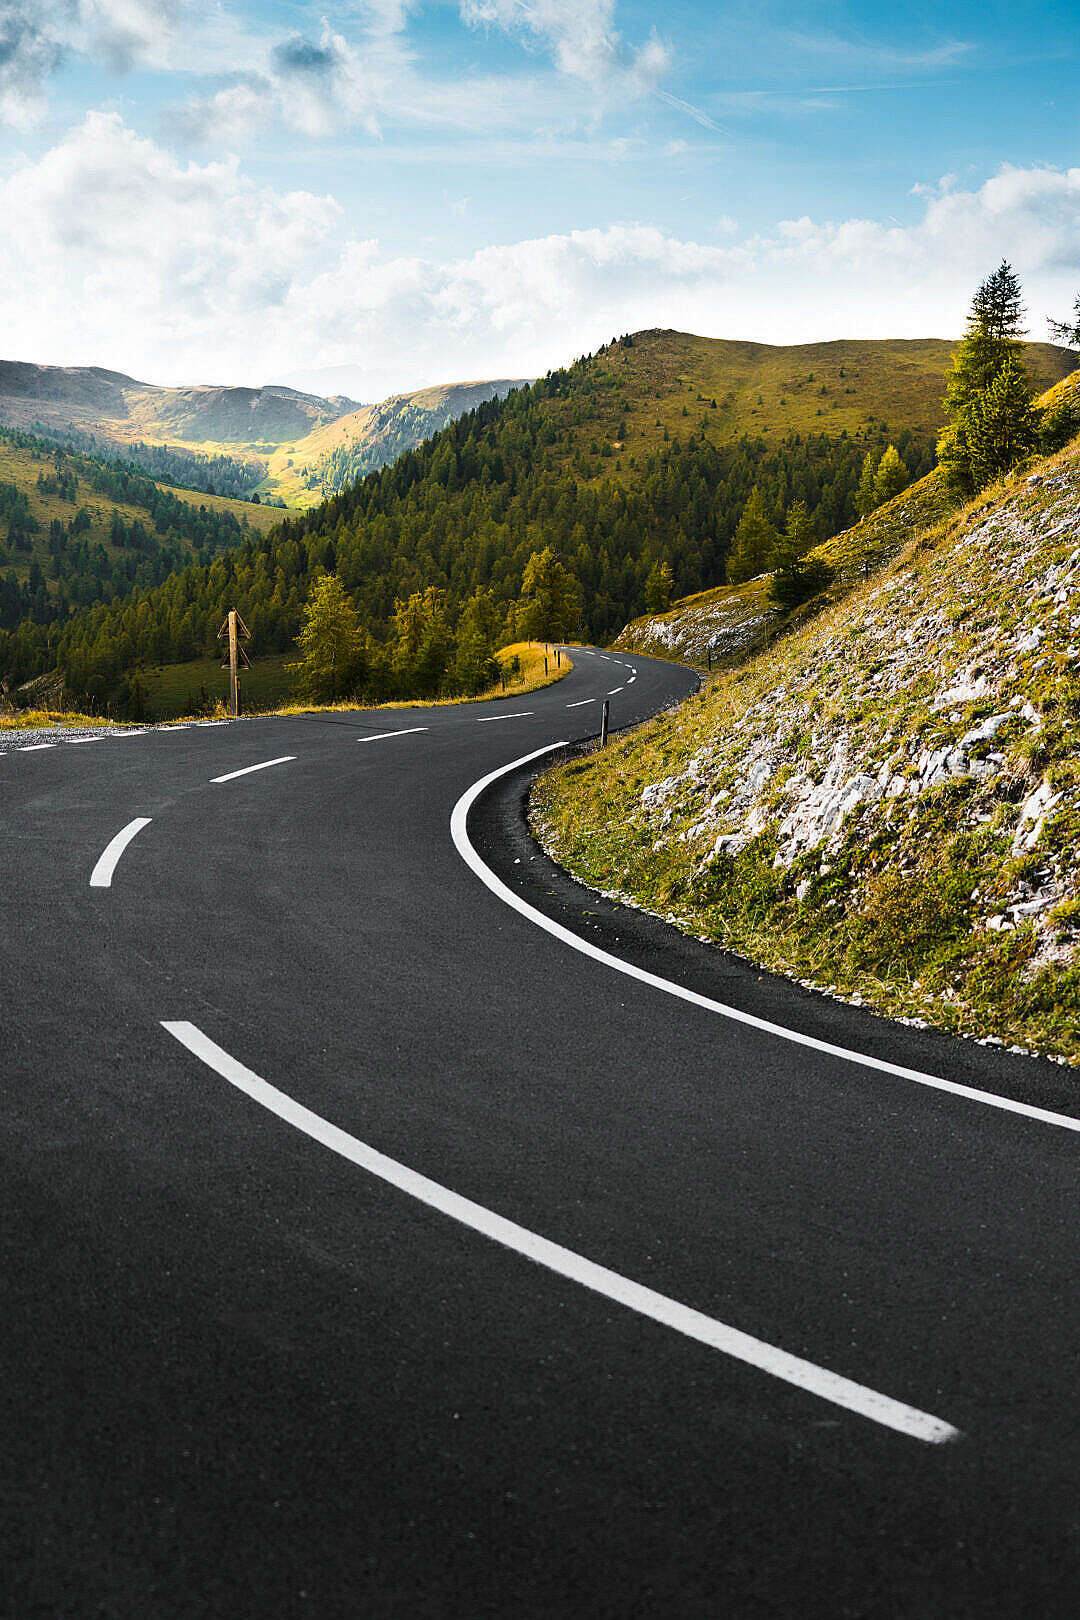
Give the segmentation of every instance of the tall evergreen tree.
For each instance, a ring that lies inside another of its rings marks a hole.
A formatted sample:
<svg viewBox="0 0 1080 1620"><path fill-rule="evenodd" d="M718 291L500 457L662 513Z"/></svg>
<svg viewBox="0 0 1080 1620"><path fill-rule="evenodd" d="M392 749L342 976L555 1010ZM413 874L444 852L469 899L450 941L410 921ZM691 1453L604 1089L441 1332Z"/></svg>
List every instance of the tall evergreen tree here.
<svg viewBox="0 0 1080 1620"><path fill-rule="evenodd" d="M800 500L795 502L789 512L783 533L777 543L775 554L775 569L770 586L770 597L781 608L790 609L813 596L830 582L833 571L819 558L808 558L807 553L816 543L817 537L806 502Z"/></svg>
<svg viewBox="0 0 1080 1620"><path fill-rule="evenodd" d="M1031 405L1032 386L1023 361L1023 309L1020 282L1005 260L980 286L973 299L966 332L947 376L945 404L950 420L938 443L938 459L951 482L964 494L972 495L988 481L984 471L1012 438L1023 441ZM1007 370L1010 380L991 405L983 398ZM1000 416L1005 408L1015 413L1013 430L1005 430ZM996 425L990 430L981 419L986 410ZM995 453L987 448L991 441L999 447ZM1026 397L1023 408L1020 403L1021 393Z"/></svg>
<svg viewBox="0 0 1080 1620"><path fill-rule="evenodd" d="M972 299L965 335L959 346L946 379L945 407L951 418L956 421L978 393L987 387L1010 360L1022 365L1023 307L1019 280L1005 260L980 286Z"/></svg>
<svg viewBox="0 0 1080 1620"><path fill-rule="evenodd" d="M533 552L524 570L521 595L514 614L517 637L524 639L560 640L577 627L581 609L581 591L577 580L561 561L552 547L545 547L541 553Z"/></svg>
<svg viewBox="0 0 1080 1620"><path fill-rule="evenodd" d="M756 483L747 501L737 527L727 562L727 582L734 586L759 575L770 566L778 537L775 529L769 520L762 494Z"/></svg>
<svg viewBox="0 0 1080 1620"><path fill-rule="evenodd" d="M337 576L323 573L315 578L297 639L302 658L290 667L296 673L302 694L316 701L335 701L352 691L361 673L363 642L357 615Z"/></svg>
<svg viewBox="0 0 1080 1620"><path fill-rule="evenodd" d="M674 585L672 569L666 560L658 559L653 565L646 582L646 610L651 613L660 613L665 611L670 603Z"/></svg>
<svg viewBox="0 0 1080 1620"><path fill-rule="evenodd" d="M875 489L876 459L873 450L868 450L863 460L859 484L856 492L855 501L856 508L860 517L866 517L875 509L878 502Z"/></svg>
<svg viewBox="0 0 1080 1620"><path fill-rule="evenodd" d="M875 506L881 506L891 500L905 489L909 482L909 472L894 445L889 445L883 454L875 475L874 484Z"/></svg>
<svg viewBox="0 0 1080 1620"><path fill-rule="evenodd" d="M976 488L982 488L1007 472L1037 448L1041 413L1032 401L1027 374L1010 362L977 398L968 414L966 430L970 465Z"/></svg>

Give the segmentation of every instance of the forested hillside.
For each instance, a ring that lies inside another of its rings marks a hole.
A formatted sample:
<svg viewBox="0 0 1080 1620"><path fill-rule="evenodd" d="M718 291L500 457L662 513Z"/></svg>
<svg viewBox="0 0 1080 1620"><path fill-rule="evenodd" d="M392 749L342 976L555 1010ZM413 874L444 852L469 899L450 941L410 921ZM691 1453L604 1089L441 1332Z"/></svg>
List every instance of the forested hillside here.
<svg viewBox="0 0 1080 1620"><path fill-rule="evenodd" d="M858 410L859 393L844 395L847 426L731 437L725 422L731 404L704 394L700 340L650 332L626 339L454 422L433 440L308 513L216 560L190 566L157 586L137 589L123 601L77 614L49 640L27 625L0 643L0 668L23 680L58 659L72 691L98 702L122 702L125 684L141 663L178 663L210 652L225 608L236 605L252 630L254 655L290 649L316 572L336 571L360 616L385 696L387 662L379 652L403 634L426 673L417 691L436 692L465 609L487 634L560 634L573 627L592 640L607 640L659 595L685 595L723 581L732 538L755 487L768 518L779 527L796 513L802 547L842 531L854 521L863 465L893 444L904 464L904 477L918 477L932 466L934 433L942 420L928 405L930 387L941 397L943 376L929 372L925 355L876 393L909 410L917 425ZM569 575L558 622L521 622L523 584L531 557L554 552ZM888 344L824 345L837 372L879 370ZM402 655L393 654L395 689L413 690ZM1067 353L1035 345L1032 354L1065 370Z"/></svg>
<svg viewBox="0 0 1080 1620"><path fill-rule="evenodd" d="M157 584L194 558L204 562L239 543L252 528L269 528L275 516L257 506L161 486L134 468L99 458L71 454L26 435L0 432L0 630L12 631L22 622L41 629L68 618L73 609Z"/></svg>

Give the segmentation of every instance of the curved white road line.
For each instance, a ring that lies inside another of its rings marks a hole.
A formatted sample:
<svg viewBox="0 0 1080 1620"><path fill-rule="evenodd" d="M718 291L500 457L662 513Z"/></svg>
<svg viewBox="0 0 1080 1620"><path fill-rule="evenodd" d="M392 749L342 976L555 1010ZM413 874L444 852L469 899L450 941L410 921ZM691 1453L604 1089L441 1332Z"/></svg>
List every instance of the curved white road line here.
<svg viewBox="0 0 1080 1620"><path fill-rule="evenodd" d="M317 1115L246 1068L188 1021L162 1021L162 1027L204 1063L257 1103L325 1147L425 1205L567 1279L705 1345L831 1403L915 1439L936 1445L957 1438L960 1431L942 1420L757 1339L610 1270L499 1215L390 1158Z"/></svg>
<svg viewBox="0 0 1080 1620"><path fill-rule="evenodd" d="M499 899L568 946L615 970L676 998L767 1034L848 1062L1044 1123L1080 1133L1080 1119L1034 1106L994 1093L967 1086L822 1040L719 1002L623 960L580 937L515 895L483 861L468 838L467 820L470 807L487 787L519 768L567 745L562 741L534 751L486 775L465 792L452 810L451 834L459 854L474 873Z"/></svg>
<svg viewBox="0 0 1080 1620"><path fill-rule="evenodd" d="M211 784L222 784L250 774L288 762L295 760L296 756L283 756L271 760L227 773L211 779Z"/></svg>
<svg viewBox="0 0 1080 1620"><path fill-rule="evenodd" d="M132 840L144 827L149 825L152 818L140 817L134 819L115 835L106 847L94 868L89 881L91 887L106 888L111 886L113 874L120 858Z"/></svg>

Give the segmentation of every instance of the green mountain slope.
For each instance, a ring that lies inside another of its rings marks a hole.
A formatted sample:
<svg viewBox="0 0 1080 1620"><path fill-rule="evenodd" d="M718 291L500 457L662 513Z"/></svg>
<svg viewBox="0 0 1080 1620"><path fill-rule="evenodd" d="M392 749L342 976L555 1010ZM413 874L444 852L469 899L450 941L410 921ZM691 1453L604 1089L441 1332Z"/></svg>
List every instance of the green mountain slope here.
<svg viewBox="0 0 1080 1620"><path fill-rule="evenodd" d="M912 513L907 546L888 569L739 668L715 677L684 710L545 780L535 798L536 823L553 852L587 882L669 915L684 927L781 971L891 1013L1080 1060L1080 649L1080 440L929 529Z"/></svg>

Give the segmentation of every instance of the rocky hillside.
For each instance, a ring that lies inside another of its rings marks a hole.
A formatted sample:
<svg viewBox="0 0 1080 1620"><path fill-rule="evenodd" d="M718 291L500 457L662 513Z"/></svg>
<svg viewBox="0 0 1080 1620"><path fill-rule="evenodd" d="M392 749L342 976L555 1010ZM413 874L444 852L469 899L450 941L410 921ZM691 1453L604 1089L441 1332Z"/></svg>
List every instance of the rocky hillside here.
<svg viewBox="0 0 1080 1620"><path fill-rule="evenodd" d="M917 526L892 566L737 670L722 674L681 711L544 780L535 795L536 825L556 855L587 881L669 915L681 925L771 967L878 1009L1080 1061L1080 440L943 522Z"/></svg>

